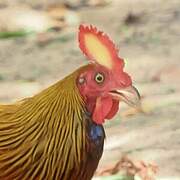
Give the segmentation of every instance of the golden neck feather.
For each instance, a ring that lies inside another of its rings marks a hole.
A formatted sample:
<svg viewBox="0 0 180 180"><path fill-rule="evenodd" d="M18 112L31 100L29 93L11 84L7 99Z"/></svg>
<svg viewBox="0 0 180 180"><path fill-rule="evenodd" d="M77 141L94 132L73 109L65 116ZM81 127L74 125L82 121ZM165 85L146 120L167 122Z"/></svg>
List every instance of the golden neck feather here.
<svg viewBox="0 0 180 180"><path fill-rule="evenodd" d="M60 163L62 166L56 174L60 174L66 170L64 169L71 169L76 163L79 164L82 157L82 151L85 147L85 126L83 114L85 110L83 101L78 91L76 84L76 79L80 71L75 71L75 72L31 98L28 98L21 102L13 105L4 105L0 106L0 178L11 175L11 178L19 166L23 166L23 169L29 169L28 174L25 170L19 174L26 172L25 177L35 177L39 174L42 178L45 171L51 175L54 173L52 171L57 171ZM62 160L67 160L70 162L66 165L63 164ZM48 166L52 166L51 173ZM40 173L41 169L45 170ZM67 158L71 157L71 159Z"/></svg>

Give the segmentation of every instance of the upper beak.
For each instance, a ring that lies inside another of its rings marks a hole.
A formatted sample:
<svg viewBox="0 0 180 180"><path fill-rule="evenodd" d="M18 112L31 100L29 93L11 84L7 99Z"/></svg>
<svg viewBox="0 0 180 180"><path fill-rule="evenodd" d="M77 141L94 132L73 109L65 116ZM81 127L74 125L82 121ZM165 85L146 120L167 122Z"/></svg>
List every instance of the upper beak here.
<svg viewBox="0 0 180 180"><path fill-rule="evenodd" d="M140 95L137 89L133 86L129 86L129 87L122 89L117 89L110 92L111 95L116 99L124 101L126 103L131 106L136 107L140 107Z"/></svg>

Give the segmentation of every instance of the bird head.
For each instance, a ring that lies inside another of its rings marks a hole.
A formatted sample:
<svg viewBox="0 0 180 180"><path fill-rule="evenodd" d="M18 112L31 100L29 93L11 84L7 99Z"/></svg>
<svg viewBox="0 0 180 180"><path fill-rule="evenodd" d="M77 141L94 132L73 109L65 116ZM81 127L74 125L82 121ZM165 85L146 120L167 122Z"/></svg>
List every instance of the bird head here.
<svg viewBox="0 0 180 180"><path fill-rule="evenodd" d="M140 101L140 97L138 92L136 88L132 84L132 80L130 76L124 71L124 60L118 56L118 50L112 40L104 33L100 31L95 27L91 25L90 26L80 25L79 30L79 46L83 53L88 58L89 64L81 69L77 79L77 85L80 93L85 103L88 112L91 113L93 121L98 124L102 124L105 120L113 118L118 111L119 107L119 102L123 101L132 106L137 106Z"/></svg>

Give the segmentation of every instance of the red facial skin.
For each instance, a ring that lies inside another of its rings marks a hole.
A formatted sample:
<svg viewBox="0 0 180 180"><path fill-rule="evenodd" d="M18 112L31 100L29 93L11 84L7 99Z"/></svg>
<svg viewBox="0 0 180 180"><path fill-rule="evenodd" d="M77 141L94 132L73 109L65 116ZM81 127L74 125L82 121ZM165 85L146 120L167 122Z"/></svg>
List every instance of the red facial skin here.
<svg viewBox="0 0 180 180"><path fill-rule="evenodd" d="M122 71L117 72L115 73L112 71L103 66L93 63L95 64L90 64L88 68L79 75L77 82L79 91L85 102L86 107L88 111L92 114L92 119L95 123L100 124L102 124L105 120L106 119L110 119L114 117L117 112L119 108L119 100L115 99L110 93L110 91L117 89L122 89L132 85L132 82L130 76L126 73ZM97 83L96 79L95 78L98 73L102 73L104 77L104 81L101 83Z"/></svg>

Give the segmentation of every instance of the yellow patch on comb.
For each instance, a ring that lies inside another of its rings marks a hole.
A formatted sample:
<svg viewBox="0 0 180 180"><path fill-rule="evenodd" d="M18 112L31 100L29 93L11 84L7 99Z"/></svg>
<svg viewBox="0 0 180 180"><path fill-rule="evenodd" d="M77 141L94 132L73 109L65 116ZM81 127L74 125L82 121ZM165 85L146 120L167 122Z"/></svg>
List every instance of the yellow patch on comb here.
<svg viewBox="0 0 180 180"><path fill-rule="evenodd" d="M112 67L112 60L111 55L108 48L97 38L99 37L97 37L92 34L85 34L85 42L84 42L86 46L88 52L92 57L95 60L100 64L106 67L111 69Z"/></svg>

